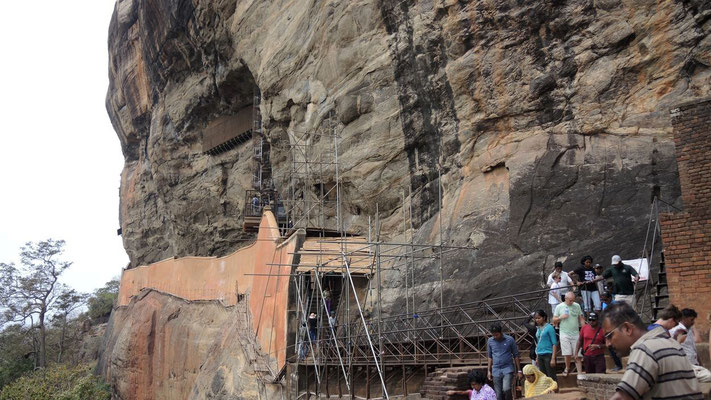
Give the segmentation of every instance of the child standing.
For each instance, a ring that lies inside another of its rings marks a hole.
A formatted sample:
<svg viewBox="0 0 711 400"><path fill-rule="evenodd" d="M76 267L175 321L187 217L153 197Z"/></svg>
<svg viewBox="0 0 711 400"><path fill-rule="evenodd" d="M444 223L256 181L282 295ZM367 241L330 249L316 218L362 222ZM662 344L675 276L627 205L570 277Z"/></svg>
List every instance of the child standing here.
<svg viewBox="0 0 711 400"><path fill-rule="evenodd" d="M561 284L561 273L553 273L553 283L551 284L551 288L549 292L549 297L548 301L550 305L552 310L551 315L555 313L556 306L562 302L561 291L562 293Z"/></svg>
<svg viewBox="0 0 711 400"><path fill-rule="evenodd" d="M605 285L605 280L602 275L603 273L603 267L599 264L595 264L594 269L596 277L597 282L598 293L601 295L607 291Z"/></svg>

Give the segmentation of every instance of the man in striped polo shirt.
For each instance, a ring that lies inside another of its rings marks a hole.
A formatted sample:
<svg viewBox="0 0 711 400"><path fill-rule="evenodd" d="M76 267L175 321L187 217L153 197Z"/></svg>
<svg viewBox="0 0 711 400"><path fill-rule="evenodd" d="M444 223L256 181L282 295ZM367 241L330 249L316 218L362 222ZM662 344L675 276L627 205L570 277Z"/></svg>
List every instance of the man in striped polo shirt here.
<svg viewBox="0 0 711 400"><path fill-rule="evenodd" d="M679 344L671 338L665 329L661 327L648 331L637 313L626 303L622 302L611 305L605 309L603 316L603 327L607 346L612 348L621 356L629 355L628 366L611 400L632 399L703 399L696 377L692 368Z"/></svg>

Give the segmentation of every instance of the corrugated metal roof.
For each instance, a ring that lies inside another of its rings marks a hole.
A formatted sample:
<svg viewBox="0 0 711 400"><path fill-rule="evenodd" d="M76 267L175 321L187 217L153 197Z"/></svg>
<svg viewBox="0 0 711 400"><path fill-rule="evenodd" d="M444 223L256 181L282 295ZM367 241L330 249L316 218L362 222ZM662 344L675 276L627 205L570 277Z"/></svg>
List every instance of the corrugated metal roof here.
<svg viewBox="0 0 711 400"><path fill-rule="evenodd" d="M203 152L210 153L219 153L232 148L251 139L252 118L252 107L251 105L242 109L233 115L222 116L212 121L203 131L203 137L202 142Z"/></svg>
<svg viewBox="0 0 711 400"><path fill-rule="evenodd" d="M320 272L335 272L340 273L344 270L342 252L344 252L348 260L351 273L365 274L369 274L373 265L375 255L365 238L361 237L349 237L344 239L334 238L307 238L304 243L301 249L296 253L300 255L300 262L297 268L297 272L308 272L315 269L317 265Z"/></svg>

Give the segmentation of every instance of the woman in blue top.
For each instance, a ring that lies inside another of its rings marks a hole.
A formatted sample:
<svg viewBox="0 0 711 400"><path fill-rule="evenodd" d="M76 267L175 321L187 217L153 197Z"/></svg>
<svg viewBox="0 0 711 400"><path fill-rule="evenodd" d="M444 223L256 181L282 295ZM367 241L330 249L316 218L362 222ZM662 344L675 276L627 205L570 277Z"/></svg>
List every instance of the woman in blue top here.
<svg viewBox="0 0 711 400"><path fill-rule="evenodd" d="M557 338L553 326L547 322L547 313L543 310L536 310L533 317L537 327L536 337L537 341L536 351L537 357L537 365L541 372L553 379L557 380L555 371L556 361Z"/></svg>

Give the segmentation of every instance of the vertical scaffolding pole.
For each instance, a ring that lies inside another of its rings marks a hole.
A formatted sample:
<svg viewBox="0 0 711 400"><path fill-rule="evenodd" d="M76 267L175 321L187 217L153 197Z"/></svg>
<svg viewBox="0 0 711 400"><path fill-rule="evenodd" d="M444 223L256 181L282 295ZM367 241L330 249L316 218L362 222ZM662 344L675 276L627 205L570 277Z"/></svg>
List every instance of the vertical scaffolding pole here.
<svg viewBox="0 0 711 400"><path fill-rule="evenodd" d="M297 157L298 147L294 146L291 146L291 152L290 152L292 160L290 179L290 183L289 192L291 204L289 206L287 217L287 232L295 226L289 226L297 223L296 203L297 199L296 186L298 177L297 172ZM292 134L294 142L298 146L296 134Z"/></svg>
<svg viewBox="0 0 711 400"><path fill-rule="evenodd" d="M334 154L336 189L336 210L337 230L342 233L342 223L340 195L340 174L338 162L338 137L336 133L335 123L331 126L334 145ZM331 115L329 118L331 118L332 114Z"/></svg>
<svg viewBox="0 0 711 400"><path fill-rule="evenodd" d="M346 278L347 272L342 264L342 275L345 279L346 309L346 338L345 342L348 355L348 368L349 390L350 398L355 400L355 394L353 390L353 357L351 333L350 302L350 280Z"/></svg>
<svg viewBox="0 0 711 400"><path fill-rule="evenodd" d="M652 265L653 261L655 244L658 230L660 229L659 224L659 217L658 210L657 199L655 198L652 204L652 212L655 217L654 231L652 232L651 247L649 251L648 264L648 274L647 278L645 282L645 289L643 295L642 308L637 312L643 314L646 302L650 288L651 276ZM653 314L652 302L650 296L650 314ZM637 301L635 301L636 306Z"/></svg>
<svg viewBox="0 0 711 400"><path fill-rule="evenodd" d="M323 232L325 228L325 188L324 181L325 183L323 168L324 162L322 153L319 156L320 163L319 161L320 176L319 179L320 193L319 224Z"/></svg>
<svg viewBox="0 0 711 400"><path fill-rule="evenodd" d="M410 254L414 256L414 227L412 221L412 187L410 184L409 189L409 213L410 247ZM415 289L415 271L414 258L411 256L409 261L410 265L411 276L412 294L412 311L413 315L416 314Z"/></svg>
<svg viewBox="0 0 711 400"><path fill-rule="evenodd" d="M345 252L340 252L343 259L343 264L346 270L347 277L351 283L351 287L357 306L360 319L362 323L367 340L373 356L381 383L383 392L383 399L389 399L382 370L378 355L376 355L371 336L368 330L368 326L363 315L363 313L361 305L354 287L348 261Z"/></svg>
<svg viewBox="0 0 711 400"><path fill-rule="evenodd" d="M381 293L382 289L381 282L380 238L380 233L379 208L376 202L376 243L376 267L377 283L376 281L377 289L377 318L378 330L379 352L378 357L382 366L383 347L382 324L382 300Z"/></svg>
<svg viewBox="0 0 711 400"><path fill-rule="evenodd" d="M309 347L312 357L314 366L314 370L317 381L320 386L320 375L313 344L311 337L310 332L308 332L307 317L307 310L305 305L302 301L300 290L297 290L297 294L298 308L297 314L300 313L305 316L303 320L300 319L300 322L304 323L306 327L306 332L308 339ZM308 380L308 365L306 365L307 375ZM303 285L303 278L302 283ZM296 278L293 279L296 280Z"/></svg>
<svg viewBox="0 0 711 400"><path fill-rule="evenodd" d="M314 363L324 359L322 341L321 332L323 317L321 308L316 301L316 315L317 313L316 340L317 346L314 347L320 352L317 358L315 353L314 355ZM312 282L313 286L309 307L314 299L318 294L321 298L323 293L319 293L316 289L320 287L320 275L319 268L320 260L317 260L315 270L314 278L315 282ZM321 392L321 381L320 378L316 386L316 396L320 398ZM310 312L314 312L314 310L309 309Z"/></svg>
<svg viewBox="0 0 711 400"><path fill-rule="evenodd" d="M372 286L372 282L374 275L374 264L372 261L369 266L370 268L370 277L367 282L368 287L367 288L368 297L366 297L366 301L370 301L372 305L373 301L372 290L373 290ZM371 218L369 215L369 224L368 243L372 243L371 240L372 239L371 235L370 226ZM375 233L377 238L377 215L378 205L376 202L376 212ZM368 244L368 249L370 255L372 252L372 245Z"/></svg>
<svg viewBox="0 0 711 400"><path fill-rule="evenodd" d="M405 287L406 311L406 314L410 315L409 298L408 277L409 271L409 267L407 251L407 247L405 247L404 255L405 259L405 277L404 281ZM402 208L403 230L403 241L407 241L407 222L405 216L405 195L404 190L401 192L402 202Z"/></svg>
<svg viewBox="0 0 711 400"><path fill-rule="evenodd" d="M350 386L348 382L348 377L346 373L345 368L338 345L333 325L332 326L331 322L329 318L328 323L329 327L334 344L335 348L342 371L343 374L346 379L348 388L350 392ZM323 295L323 288L319 279L317 281L318 285L318 289L320 293L323 307L328 315L328 310L327 305L325 299Z"/></svg>
<svg viewBox="0 0 711 400"><path fill-rule="evenodd" d="M311 144L309 140L311 138L306 138L304 141L304 160L305 166L304 181L304 185L302 190L304 202L305 214L305 227L309 227L311 223L311 216L310 195L312 186L311 185L311 172L309 162L310 155L309 152Z"/></svg>
<svg viewBox="0 0 711 400"><path fill-rule="evenodd" d="M442 246L443 236L442 221L443 217L442 210L442 202L441 179L441 167L438 167L438 193L439 223L439 261L440 283L440 308L439 312L440 316L440 326L443 326L444 324L442 312L443 306L443 294L444 288L443 283ZM440 330L440 338L443 338L442 330Z"/></svg>

